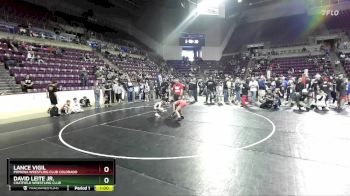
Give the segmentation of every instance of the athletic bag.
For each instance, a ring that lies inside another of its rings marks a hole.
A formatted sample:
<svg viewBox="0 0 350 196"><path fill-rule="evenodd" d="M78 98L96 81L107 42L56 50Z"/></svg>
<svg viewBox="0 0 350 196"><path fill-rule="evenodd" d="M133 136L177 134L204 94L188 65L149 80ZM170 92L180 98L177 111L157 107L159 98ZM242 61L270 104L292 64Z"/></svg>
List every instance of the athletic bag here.
<svg viewBox="0 0 350 196"><path fill-rule="evenodd" d="M54 106L49 110L50 116L50 117L59 116L59 111L57 107L55 106Z"/></svg>

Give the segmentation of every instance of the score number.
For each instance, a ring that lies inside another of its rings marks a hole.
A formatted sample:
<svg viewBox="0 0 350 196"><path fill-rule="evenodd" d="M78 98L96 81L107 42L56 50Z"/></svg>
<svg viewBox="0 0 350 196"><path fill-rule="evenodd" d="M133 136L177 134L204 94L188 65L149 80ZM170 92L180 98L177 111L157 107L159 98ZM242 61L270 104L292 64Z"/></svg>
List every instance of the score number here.
<svg viewBox="0 0 350 196"><path fill-rule="evenodd" d="M103 168L103 172L105 173L109 173L110 169L108 166L106 166ZM107 184L110 182L110 178L109 177L105 177L103 180L104 183Z"/></svg>

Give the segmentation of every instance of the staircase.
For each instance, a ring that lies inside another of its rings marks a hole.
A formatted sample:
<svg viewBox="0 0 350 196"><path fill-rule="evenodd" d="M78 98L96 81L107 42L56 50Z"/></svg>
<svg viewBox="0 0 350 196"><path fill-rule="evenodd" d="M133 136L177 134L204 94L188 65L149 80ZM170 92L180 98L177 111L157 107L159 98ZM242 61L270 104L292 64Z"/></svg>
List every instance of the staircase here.
<svg viewBox="0 0 350 196"><path fill-rule="evenodd" d="M13 94L22 92L21 85L17 84L16 83L15 78L11 76L10 75L8 71L8 70L5 69L3 64L0 64L0 95Z"/></svg>
<svg viewBox="0 0 350 196"><path fill-rule="evenodd" d="M111 67L117 69L115 70L120 70L120 68L111 61L105 57L102 53L98 52L96 52L97 56L101 59L107 64Z"/></svg>

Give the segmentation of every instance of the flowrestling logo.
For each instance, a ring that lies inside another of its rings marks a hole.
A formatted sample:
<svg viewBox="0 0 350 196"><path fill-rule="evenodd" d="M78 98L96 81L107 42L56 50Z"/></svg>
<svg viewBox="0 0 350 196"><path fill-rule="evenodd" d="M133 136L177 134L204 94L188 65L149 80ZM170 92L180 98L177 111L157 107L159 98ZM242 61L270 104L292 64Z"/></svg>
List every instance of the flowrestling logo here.
<svg viewBox="0 0 350 196"><path fill-rule="evenodd" d="M321 12L323 16L338 16L339 14L339 10L322 10Z"/></svg>

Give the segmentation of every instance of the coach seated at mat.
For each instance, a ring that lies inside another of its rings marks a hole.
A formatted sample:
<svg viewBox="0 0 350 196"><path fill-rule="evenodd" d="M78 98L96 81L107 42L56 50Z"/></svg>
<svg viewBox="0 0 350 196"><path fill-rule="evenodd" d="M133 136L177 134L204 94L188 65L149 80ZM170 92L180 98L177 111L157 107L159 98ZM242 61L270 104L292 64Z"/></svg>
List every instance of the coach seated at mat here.
<svg viewBox="0 0 350 196"><path fill-rule="evenodd" d="M67 115L72 113L71 107L70 100L67 100L65 104L61 107L61 111L60 109L62 115Z"/></svg>
<svg viewBox="0 0 350 196"><path fill-rule="evenodd" d="M83 107L91 107L91 104L89 99L85 96L81 99L80 99L79 103L80 101L80 106Z"/></svg>
<svg viewBox="0 0 350 196"><path fill-rule="evenodd" d="M71 107L72 113L79 113L84 111L85 110L81 109L80 103L78 102L77 98L73 98L73 103Z"/></svg>

